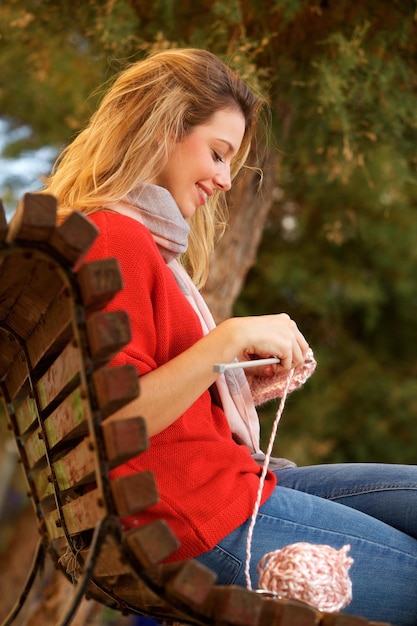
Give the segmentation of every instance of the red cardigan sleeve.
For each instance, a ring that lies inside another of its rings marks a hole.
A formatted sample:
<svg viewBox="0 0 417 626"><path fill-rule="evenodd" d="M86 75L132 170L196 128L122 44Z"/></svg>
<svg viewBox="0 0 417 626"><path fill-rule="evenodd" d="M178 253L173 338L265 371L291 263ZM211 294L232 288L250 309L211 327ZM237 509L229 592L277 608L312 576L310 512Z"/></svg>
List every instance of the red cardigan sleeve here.
<svg viewBox="0 0 417 626"><path fill-rule="evenodd" d="M186 300L177 284L173 274L167 266L158 249L151 234L142 224L131 218L108 211L101 211L89 216L99 229L99 235L88 255L87 260L94 260L113 256L119 261L124 287L107 306L107 310L125 310L129 314L132 331L132 340L115 359L113 364L133 363L142 375L166 362L185 350L202 336L201 324L192 308Z"/></svg>

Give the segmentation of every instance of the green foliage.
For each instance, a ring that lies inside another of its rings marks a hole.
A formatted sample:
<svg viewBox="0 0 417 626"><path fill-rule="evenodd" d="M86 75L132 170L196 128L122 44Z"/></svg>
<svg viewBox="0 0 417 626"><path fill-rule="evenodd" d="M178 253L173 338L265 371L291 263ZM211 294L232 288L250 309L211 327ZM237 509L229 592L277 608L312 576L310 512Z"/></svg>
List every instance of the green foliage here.
<svg viewBox="0 0 417 626"><path fill-rule="evenodd" d="M272 147L280 152L274 192L276 199L268 221L258 258L235 309L238 314L286 311L294 317L314 348L320 365L311 380L289 398L278 437L277 451L301 462L368 460L415 462L417 393L415 348L417 336L416 262L417 220L416 158L417 132L417 12L414 0L267 0L184 0L180 4L171 0L88 0L81 2L46 0L13 0L0 6L0 101L1 113L18 125L29 124L34 131L24 147L64 144L86 121L100 96L97 86L110 78L127 62L140 58L148 51L173 45L206 47L227 60L270 101L272 108ZM273 403L262 412L265 439L277 405Z"/></svg>
<svg viewBox="0 0 417 626"><path fill-rule="evenodd" d="M299 462L351 460L355 461L378 460L413 462L413 443L417 438L416 412L417 390L415 347L417 339L417 313L416 280L417 252L416 187L414 183L398 185L398 180L404 178L403 163L395 151L385 148L376 153L367 173L374 185L367 184L362 171L358 169L352 174L349 186L340 181L322 182L322 188L305 179L306 190L296 186L297 204L285 196L274 206L257 261L236 308L239 314L287 311L305 333L316 354L319 366L311 380L289 400L279 432L278 449L281 455L290 449ZM296 232L288 236L281 226L288 213L297 220ZM266 437L275 407L269 406L263 411Z"/></svg>

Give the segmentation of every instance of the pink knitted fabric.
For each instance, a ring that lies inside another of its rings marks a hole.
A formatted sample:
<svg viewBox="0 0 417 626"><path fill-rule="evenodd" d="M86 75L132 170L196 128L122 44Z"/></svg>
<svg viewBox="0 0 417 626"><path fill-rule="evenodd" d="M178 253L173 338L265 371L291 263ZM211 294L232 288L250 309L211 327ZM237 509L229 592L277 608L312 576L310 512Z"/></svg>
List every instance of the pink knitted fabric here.
<svg viewBox="0 0 417 626"><path fill-rule="evenodd" d="M260 405L272 399L282 397L288 380L288 370L281 370L272 377L251 377L249 384L255 405ZM311 349L309 349L304 364L294 368L289 387L287 392L289 393L303 385L315 370L317 364Z"/></svg>
<svg viewBox="0 0 417 626"><path fill-rule="evenodd" d="M267 554L261 559L258 565L259 585L261 589L271 591L282 597L303 601L307 603L321 611L331 612L340 610L349 604L352 598L352 585L348 571L354 560L346 555L351 547L347 544L338 551L327 545L316 545L303 542L299 542Z"/></svg>

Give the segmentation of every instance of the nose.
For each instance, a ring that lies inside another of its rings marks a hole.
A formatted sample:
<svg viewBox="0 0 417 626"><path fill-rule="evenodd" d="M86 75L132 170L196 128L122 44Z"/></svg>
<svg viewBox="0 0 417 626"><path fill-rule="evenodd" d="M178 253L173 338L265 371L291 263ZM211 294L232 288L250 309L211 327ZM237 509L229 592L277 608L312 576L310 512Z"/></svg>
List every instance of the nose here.
<svg viewBox="0 0 417 626"><path fill-rule="evenodd" d="M231 189L232 185L230 169L230 166L227 165L220 171L216 174L214 178L214 182L216 186L216 188L222 191L227 191Z"/></svg>

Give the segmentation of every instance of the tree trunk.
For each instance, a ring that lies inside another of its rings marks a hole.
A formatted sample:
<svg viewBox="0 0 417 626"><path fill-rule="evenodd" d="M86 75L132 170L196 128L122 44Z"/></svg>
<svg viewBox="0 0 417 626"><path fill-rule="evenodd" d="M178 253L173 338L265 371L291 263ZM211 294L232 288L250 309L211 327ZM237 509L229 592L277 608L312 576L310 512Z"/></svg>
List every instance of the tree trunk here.
<svg viewBox="0 0 417 626"><path fill-rule="evenodd" d="M248 169L240 175L232 190L228 195L229 218L227 230L217 246L211 260L210 273L209 278L204 288L203 295L217 323L231 316L234 303L241 290L248 272L255 261L257 252L261 239L266 219L272 204L273 192L276 182L276 173L279 163L279 158L275 151L267 152L262 168L263 174L262 185L259 171Z"/></svg>

